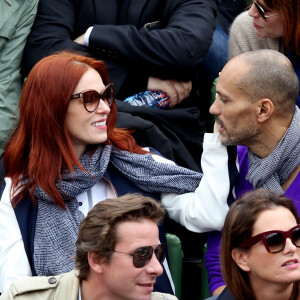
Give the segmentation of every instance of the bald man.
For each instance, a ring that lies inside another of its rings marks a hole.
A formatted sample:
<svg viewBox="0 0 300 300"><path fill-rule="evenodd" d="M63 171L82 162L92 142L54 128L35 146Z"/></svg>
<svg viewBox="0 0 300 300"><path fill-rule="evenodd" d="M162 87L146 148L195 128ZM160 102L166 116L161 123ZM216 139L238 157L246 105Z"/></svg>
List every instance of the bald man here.
<svg viewBox="0 0 300 300"><path fill-rule="evenodd" d="M237 146L237 152L236 163L232 165L237 167L236 178L216 178L215 185L215 191L230 183L234 184L231 201L239 197L247 191L258 188L268 189L285 195L293 200L299 212L300 208L300 150L300 111L295 105L299 90L299 82L289 59L279 52L271 50L259 50L244 53L230 60L223 69L216 87L216 98L210 109L210 113L216 116L215 133L205 135L204 148L208 147L210 151L227 146ZM188 226L191 222L195 231L197 222L202 223L196 208L202 207L197 203L207 201L211 207L213 198L197 199L190 193L189 199L185 194L175 197L166 196L163 200L164 207L168 210L170 217ZM217 294L222 290L225 284L221 275L219 256L219 250L221 235L221 231L213 231L208 234L208 248L206 259L211 292ZM230 204L228 195L224 195L222 202L228 206L223 211L223 216L218 215L217 224L223 221ZM217 171L218 166L210 156L210 162ZM220 205L215 201L214 205L218 209ZM202 160L206 161L205 152Z"/></svg>

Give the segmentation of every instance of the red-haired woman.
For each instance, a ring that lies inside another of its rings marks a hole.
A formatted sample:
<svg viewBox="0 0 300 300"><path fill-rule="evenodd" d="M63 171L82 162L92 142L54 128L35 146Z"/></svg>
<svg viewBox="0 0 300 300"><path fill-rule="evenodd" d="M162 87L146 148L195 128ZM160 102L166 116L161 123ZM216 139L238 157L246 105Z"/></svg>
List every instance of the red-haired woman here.
<svg viewBox="0 0 300 300"><path fill-rule="evenodd" d="M229 182L223 182L222 188L214 189L216 178L222 179L228 177L227 160L218 159L221 151L208 150L206 156L213 155L213 160L220 168L211 167L211 160L202 164L203 171L211 169L200 182L202 174L175 165L160 156L147 152L138 146L128 131L114 128L116 120L116 107L114 101L113 85L109 82L107 72L103 62L70 52L62 52L43 59L32 69L23 87L20 103L20 118L19 123L5 149L4 162L7 176L1 190L0 213L0 293L7 289L10 282L21 276L32 275L54 275L69 271L73 268L72 256L74 255L78 227L82 219L95 204L109 197L119 196L132 192L139 192L157 199L162 196L167 197L169 202L179 194L190 192L184 195L188 201L193 201L192 210L180 219L180 223L192 231L202 232L219 228L228 203L223 199L224 189L229 193ZM162 292L172 293L170 281L165 271L157 280L156 289ZM177 215L181 207L177 200L175 210L171 213ZM161 243L166 238L160 226L160 235Z"/></svg>
<svg viewBox="0 0 300 300"><path fill-rule="evenodd" d="M229 40L229 46L228 53L229 59L243 52L261 49L270 49L278 51L285 54L291 61L300 80L300 5L299 1L291 0L253 0L252 5L248 11L240 14L233 23L230 31ZM300 108L300 94L297 100L297 104Z"/></svg>
<svg viewBox="0 0 300 300"><path fill-rule="evenodd" d="M55 275L71 270L73 266L72 256L74 255L78 227L82 219L95 204L109 197L113 197L131 192L140 192L158 199L161 192L181 193L195 190L200 181L202 174L168 163L163 158L145 151L135 144L134 140L126 130L114 128L116 120L116 107L114 101L113 85L109 83L106 69L103 62L68 52L62 52L42 59L32 70L23 87L20 103L20 121L5 149L4 162L7 177L4 186L0 203L0 292L6 289L11 281L20 276L29 275ZM169 279L165 272L157 281L157 290L172 293ZM162 233L161 240L165 237Z"/></svg>

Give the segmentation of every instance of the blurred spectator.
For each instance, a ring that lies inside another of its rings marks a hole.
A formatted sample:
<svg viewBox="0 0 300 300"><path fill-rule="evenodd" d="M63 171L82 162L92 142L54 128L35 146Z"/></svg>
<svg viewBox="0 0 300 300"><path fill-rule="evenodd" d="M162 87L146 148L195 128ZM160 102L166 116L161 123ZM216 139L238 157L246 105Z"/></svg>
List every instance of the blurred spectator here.
<svg viewBox="0 0 300 300"><path fill-rule="evenodd" d="M133 95L147 90L164 92L169 98L171 107L177 105L177 109L162 110L159 114L155 109L144 107L133 107L127 103L117 103L118 113L117 127L133 129L136 133L134 137L139 145L145 146L145 139L148 146L154 147L166 157L187 168L200 171L200 159L202 151L202 141L205 128L204 120L208 114L208 92L211 88L206 85L206 75L201 75L201 65L210 45L215 27L215 20L220 0L169 0L165 1L157 0L87 0L83 1L77 0L40 0L36 19L26 45L23 58L23 75L25 76L38 60L60 50L74 50L103 61L107 64L110 81L115 84L116 98L122 100ZM178 122L178 116L186 115L182 121Z"/></svg>
<svg viewBox="0 0 300 300"><path fill-rule="evenodd" d="M208 52L204 60L203 64L204 72L208 76L209 80L209 85L210 87L214 79L218 77L220 72L227 62L228 58L228 38L229 29L233 21L247 6L247 0L222 0L218 10L216 21L216 29L214 33L212 42Z"/></svg>
<svg viewBox="0 0 300 300"><path fill-rule="evenodd" d="M278 51L286 55L292 63L299 80L300 78L300 8L299 1L289 0L282 1L278 0L254 0L249 10L239 15L233 23L230 31L229 48L229 59L243 52L261 49L270 49ZM300 95L299 93L296 104L300 107Z"/></svg>
<svg viewBox="0 0 300 300"><path fill-rule="evenodd" d="M0 3L0 84L0 157L2 155L7 138L13 128L13 124L17 120L18 114L18 106L22 82L22 78L20 70L21 66L22 55L26 40L29 33L35 17L37 9L38 0L2 0Z"/></svg>
<svg viewBox="0 0 300 300"><path fill-rule="evenodd" d="M158 0L110 0L87 1L55 0L40 0L37 16L26 45L23 60L24 77L38 60L58 50L76 50L88 55L105 61L108 67L110 81L115 82L116 98L121 99L146 90L161 90L168 95L172 106L176 105L189 96L192 86L191 82L195 77L196 73L210 45L215 26L215 18L220 0L189 0L185 1L173 0L162 1Z"/></svg>

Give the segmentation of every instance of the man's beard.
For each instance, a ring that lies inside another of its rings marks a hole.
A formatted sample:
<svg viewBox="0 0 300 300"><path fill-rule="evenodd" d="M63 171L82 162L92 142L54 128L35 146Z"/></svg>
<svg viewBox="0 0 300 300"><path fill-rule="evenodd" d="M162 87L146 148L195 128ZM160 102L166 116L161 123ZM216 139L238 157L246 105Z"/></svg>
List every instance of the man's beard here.
<svg viewBox="0 0 300 300"><path fill-rule="evenodd" d="M241 129L237 129L239 128L237 124L233 124L232 128L236 128L230 132L228 131L223 122L220 122L224 129L223 133L227 133L227 137L225 139L221 140L222 145L226 146L235 145L235 146L239 145L248 146L253 143L259 133L259 129L254 126L253 122L251 122L245 127Z"/></svg>

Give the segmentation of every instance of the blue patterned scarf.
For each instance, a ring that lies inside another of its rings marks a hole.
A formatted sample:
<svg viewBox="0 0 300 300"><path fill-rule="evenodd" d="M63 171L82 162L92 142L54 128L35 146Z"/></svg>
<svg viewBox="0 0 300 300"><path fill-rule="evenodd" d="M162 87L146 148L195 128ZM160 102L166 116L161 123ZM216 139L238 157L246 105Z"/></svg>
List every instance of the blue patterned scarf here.
<svg viewBox="0 0 300 300"><path fill-rule="evenodd" d="M106 170L109 163L110 162L127 178L142 190L149 192L168 193L177 193L179 194L194 191L197 187L202 177L202 174L179 166L166 163L155 162L151 154L135 154L106 145L98 148L94 154L87 152L81 157L80 162L87 172L81 170L77 167L74 173L66 172L63 177L63 180L56 185L64 199L66 204L65 210L55 205L45 192L38 186L35 191L35 196L38 201L38 209L34 245L34 265L37 275L57 275L72 270L74 266L72 258L75 254L75 244L77 237L79 225L84 216L78 209L78 203L75 197L92 188L102 177Z"/></svg>
<svg viewBox="0 0 300 300"><path fill-rule="evenodd" d="M248 150L249 166L248 172L246 178L253 186L255 188L262 188L267 189L283 194L284 192L281 186L300 163L300 111L298 107L296 107L295 112L290 125L287 131L273 152L265 158L260 158Z"/></svg>

